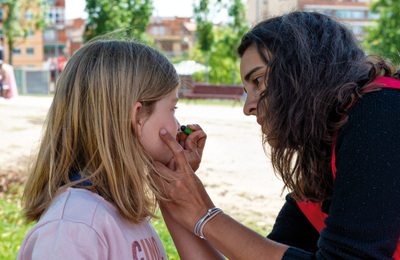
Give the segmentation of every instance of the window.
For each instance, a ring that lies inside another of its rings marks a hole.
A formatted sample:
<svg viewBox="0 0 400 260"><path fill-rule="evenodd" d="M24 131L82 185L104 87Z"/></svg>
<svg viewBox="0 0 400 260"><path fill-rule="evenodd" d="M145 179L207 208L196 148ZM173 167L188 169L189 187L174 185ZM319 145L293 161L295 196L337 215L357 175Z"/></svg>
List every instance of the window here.
<svg viewBox="0 0 400 260"><path fill-rule="evenodd" d="M368 12L367 17L370 19L374 20L378 20L380 18L380 14L378 13Z"/></svg>
<svg viewBox="0 0 400 260"><path fill-rule="evenodd" d="M63 8L50 8L47 13L47 16L50 21L50 25L51 24L65 23L65 9Z"/></svg>
<svg viewBox="0 0 400 260"><path fill-rule="evenodd" d="M33 11L31 10L27 10L25 13L25 18L28 20L32 20L34 17Z"/></svg>
<svg viewBox="0 0 400 260"><path fill-rule="evenodd" d="M166 34L165 33L165 29L164 26L160 26L159 30L159 34L162 35Z"/></svg>
<svg viewBox="0 0 400 260"><path fill-rule="evenodd" d="M320 9L321 10L316 10L316 12L327 15L331 16L332 14L332 10L328 10Z"/></svg>
<svg viewBox="0 0 400 260"><path fill-rule="evenodd" d="M163 26L154 26L153 29L153 35L157 36L158 35L164 35L165 33L165 27Z"/></svg>
<svg viewBox="0 0 400 260"><path fill-rule="evenodd" d="M13 54L16 55L21 55L21 48L17 47L16 46L13 50Z"/></svg>
<svg viewBox="0 0 400 260"><path fill-rule="evenodd" d="M55 55L55 49L53 48L44 48L44 52L46 56L47 55L50 56L48 55L53 56Z"/></svg>
<svg viewBox="0 0 400 260"><path fill-rule="evenodd" d="M339 10L335 11L335 16L339 18L350 19L365 19L365 12L363 11L352 11L342 10Z"/></svg>
<svg viewBox="0 0 400 260"><path fill-rule="evenodd" d="M159 27L155 26L153 28L153 35L156 35L154 36L158 35L158 28Z"/></svg>
<svg viewBox="0 0 400 260"><path fill-rule="evenodd" d="M351 27L352 32L356 35L359 35L364 33L364 31L363 27L359 26L353 26L355 27Z"/></svg>
<svg viewBox="0 0 400 260"><path fill-rule="evenodd" d="M34 36L34 31L32 30L28 30L27 33L27 37L31 38L32 37Z"/></svg>
<svg viewBox="0 0 400 260"><path fill-rule="evenodd" d="M45 42L49 42L56 41L56 31L54 30L45 30L43 35L44 39Z"/></svg>
<svg viewBox="0 0 400 260"><path fill-rule="evenodd" d="M26 52L27 55L34 55L34 48L32 47L27 47Z"/></svg>

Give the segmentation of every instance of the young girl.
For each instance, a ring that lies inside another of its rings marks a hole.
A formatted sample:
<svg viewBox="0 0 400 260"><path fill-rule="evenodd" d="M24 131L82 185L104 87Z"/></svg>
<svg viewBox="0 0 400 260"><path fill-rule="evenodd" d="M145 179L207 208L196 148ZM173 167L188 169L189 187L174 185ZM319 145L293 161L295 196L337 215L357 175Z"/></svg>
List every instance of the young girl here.
<svg viewBox="0 0 400 260"><path fill-rule="evenodd" d="M19 250L18 259L167 259L166 253L158 236L149 219L155 216L156 200L164 199L149 173L154 170L153 160L162 161L166 166L174 156L161 140L158 133L162 127L177 136L179 124L174 115L177 102L177 88L179 84L179 78L172 64L159 52L145 45L126 41L97 41L82 47L70 60L58 81L54 98L47 118L45 131L23 195L25 213L27 222L38 221L27 234ZM206 135L199 127L191 127L196 131L184 140L179 140L192 147L189 157L201 157ZM197 165L194 161L193 169L197 167L201 159L197 158Z"/></svg>

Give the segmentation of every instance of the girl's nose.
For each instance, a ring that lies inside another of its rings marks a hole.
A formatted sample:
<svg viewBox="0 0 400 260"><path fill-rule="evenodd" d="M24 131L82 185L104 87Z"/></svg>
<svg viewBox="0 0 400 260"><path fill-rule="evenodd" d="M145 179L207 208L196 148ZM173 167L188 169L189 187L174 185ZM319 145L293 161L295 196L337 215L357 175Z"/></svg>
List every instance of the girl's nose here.
<svg viewBox="0 0 400 260"><path fill-rule="evenodd" d="M179 132L180 128L181 125L180 125L179 121L175 118L176 123L177 127L177 132Z"/></svg>

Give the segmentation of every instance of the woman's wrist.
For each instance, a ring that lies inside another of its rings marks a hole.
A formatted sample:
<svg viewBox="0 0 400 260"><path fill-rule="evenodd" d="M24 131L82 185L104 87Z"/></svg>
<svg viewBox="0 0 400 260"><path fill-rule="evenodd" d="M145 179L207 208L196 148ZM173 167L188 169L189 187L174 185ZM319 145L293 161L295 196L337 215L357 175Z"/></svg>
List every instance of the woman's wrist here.
<svg viewBox="0 0 400 260"><path fill-rule="evenodd" d="M217 214L224 212L220 209L215 207L207 210L207 212L196 224L194 229L194 233L197 237L198 236L203 239L207 240L203 232L204 228L208 222L214 218Z"/></svg>

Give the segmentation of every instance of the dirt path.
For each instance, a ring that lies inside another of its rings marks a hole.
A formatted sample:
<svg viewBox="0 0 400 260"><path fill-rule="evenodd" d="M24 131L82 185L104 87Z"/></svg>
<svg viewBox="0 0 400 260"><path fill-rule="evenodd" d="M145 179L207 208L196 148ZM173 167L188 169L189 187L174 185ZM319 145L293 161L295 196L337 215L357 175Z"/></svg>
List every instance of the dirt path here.
<svg viewBox="0 0 400 260"><path fill-rule="evenodd" d="M282 183L272 172L269 161L264 154L261 144L260 128L254 118L243 116L242 107L199 105L193 102L189 104L178 104L176 115L181 124L196 123L201 125L208 135L207 144L204 152L203 161L197 173L205 185L216 205L229 213L235 218L246 223L256 224L261 228L273 224L275 217L283 203L283 199L280 195ZM44 118L53 98L45 97L31 97L21 96L10 100L0 100L0 153L0 191L9 185L6 175L13 177L15 182L26 175L30 156L33 148L38 143Z"/></svg>

